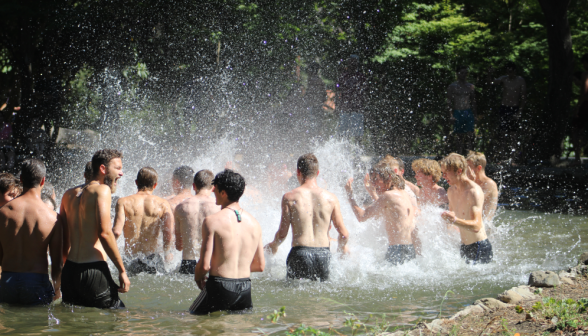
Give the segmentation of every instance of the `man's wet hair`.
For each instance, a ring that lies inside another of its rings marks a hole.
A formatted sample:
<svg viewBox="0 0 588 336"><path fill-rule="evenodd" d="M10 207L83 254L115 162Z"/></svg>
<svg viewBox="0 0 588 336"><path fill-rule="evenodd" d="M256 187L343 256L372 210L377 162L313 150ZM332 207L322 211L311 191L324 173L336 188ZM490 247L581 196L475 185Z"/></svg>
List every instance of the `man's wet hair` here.
<svg viewBox="0 0 588 336"><path fill-rule="evenodd" d="M137 187L139 191L146 190L152 190L154 187L158 180L158 175L155 169L150 167L143 167L138 172L136 181L137 183Z"/></svg>
<svg viewBox="0 0 588 336"><path fill-rule="evenodd" d="M405 190L405 183L404 179L394 172L392 168L385 166L378 166L371 169L370 173L373 177L374 174L378 175L382 178L384 182L388 184L388 190L392 190L394 188L401 190Z"/></svg>
<svg viewBox="0 0 588 336"><path fill-rule="evenodd" d="M212 186L212 182L214 178L214 174L209 170L199 170L194 176L193 182L197 190L206 189L210 189Z"/></svg>
<svg viewBox="0 0 588 336"><path fill-rule="evenodd" d="M120 151L115 149L103 149L95 152L92 158L92 167L93 177L97 176L100 170L100 166L103 165L108 166L109 162L113 159L118 158L122 159L124 154Z"/></svg>
<svg viewBox="0 0 588 336"><path fill-rule="evenodd" d="M517 67L516 63L515 63L511 61L507 61L504 66L505 69L512 69L516 70L517 68Z"/></svg>
<svg viewBox="0 0 588 336"><path fill-rule="evenodd" d="M181 166L177 168L176 168L173 173L173 179L177 180L180 184L183 190L184 189L189 189L193 183L194 171L191 167L187 166Z"/></svg>
<svg viewBox="0 0 588 336"><path fill-rule="evenodd" d="M412 164L412 168L415 173L420 172L427 176L431 176L435 183L439 181L442 175L441 168L438 162L430 159L421 158L413 161Z"/></svg>
<svg viewBox="0 0 588 336"><path fill-rule="evenodd" d="M298 158L297 164L297 168L300 172L303 177L308 178L316 177L318 173L319 169L319 164L318 160L314 154L309 153L303 155Z"/></svg>
<svg viewBox="0 0 588 336"><path fill-rule="evenodd" d="M13 191L15 187L16 188L18 183L16 178L13 174L9 173L1 173L0 176L0 194L4 194L8 192Z"/></svg>
<svg viewBox="0 0 588 336"><path fill-rule="evenodd" d="M35 159L27 159L22 162L21 167L21 173L20 177L24 188L34 188L39 186L42 180L46 175L46 169L45 165L41 160Z"/></svg>
<svg viewBox="0 0 588 336"><path fill-rule="evenodd" d="M244 178L239 174L230 169L225 169L225 170L217 174L212 182L216 189L219 193L224 190L227 194L229 200L233 202L238 202L244 192L246 184Z"/></svg>
<svg viewBox="0 0 588 336"><path fill-rule="evenodd" d="M480 166L485 170L487 163L486 156L482 153L469 150L466 160L472 163L475 167Z"/></svg>
<svg viewBox="0 0 588 336"><path fill-rule="evenodd" d="M455 70L455 72L458 72L464 69L468 70L469 72L469 66L461 64L462 65L458 65Z"/></svg>
<svg viewBox="0 0 588 336"><path fill-rule="evenodd" d="M386 156L379 161L376 165L376 167L388 167L392 169L397 168L401 169L400 168L400 163L399 159L396 158L391 155L387 154Z"/></svg>
<svg viewBox="0 0 588 336"><path fill-rule="evenodd" d="M92 161L88 161L85 166L84 175L84 177L86 180L90 180L94 177L92 167Z"/></svg>
<svg viewBox="0 0 588 336"><path fill-rule="evenodd" d="M41 192L41 196L45 195L49 197L51 199L55 191L54 187L52 183L46 180L43 188Z"/></svg>
<svg viewBox="0 0 588 336"><path fill-rule="evenodd" d="M465 157L459 154L455 153L451 153L444 158L440 161L440 165L442 168L442 170L447 170L451 171L456 172L461 168L463 176L466 172L467 164Z"/></svg>

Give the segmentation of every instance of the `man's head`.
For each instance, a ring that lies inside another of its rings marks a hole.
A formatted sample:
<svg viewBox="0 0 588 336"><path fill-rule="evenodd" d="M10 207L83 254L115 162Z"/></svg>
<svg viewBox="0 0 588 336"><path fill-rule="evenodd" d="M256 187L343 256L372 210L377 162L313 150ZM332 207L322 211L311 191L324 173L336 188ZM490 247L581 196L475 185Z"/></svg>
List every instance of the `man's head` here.
<svg viewBox="0 0 588 336"><path fill-rule="evenodd" d="M297 175L303 180L312 179L317 177L319 172L319 165L318 160L314 154L308 153L300 156L297 162Z"/></svg>
<svg viewBox="0 0 588 336"><path fill-rule="evenodd" d="M404 172L404 162L398 158L396 158L388 154L384 158L380 160L376 166L377 167L388 167L393 170L396 174L402 176Z"/></svg>
<svg viewBox="0 0 588 336"><path fill-rule="evenodd" d="M20 179L25 189L36 188L44 185L45 181L46 172L46 168L43 162L39 160L35 159L28 159L23 161L21 165L21 172Z"/></svg>
<svg viewBox="0 0 588 336"><path fill-rule="evenodd" d="M505 63L505 70L508 75L512 75L512 76L516 75L516 73L517 67L515 63L511 61L509 61Z"/></svg>
<svg viewBox="0 0 588 336"><path fill-rule="evenodd" d="M212 183L214 178L214 174L209 170L199 170L194 176L193 183L194 189L197 193L200 190L207 190L212 188Z"/></svg>
<svg viewBox="0 0 588 336"><path fill-rule="evenodd" d="M172 178L172 187L175 193L177 194L186 189L190 190L193 183L194 171L193 169L187 166L180 166L174 170Z"/></svg>
<svg viewBox="0 0 588 336"><path fill-rule="evenodd" d="M245 180L240 174L233 171L234 170L227 169L217 174L211 184L215 187L214 191L217 202L216 201L217 205L223 205L223 202L229 201L230 202L238 202L240 198L243 194L245 189Z"/></svg>
<svg viewBox="0 0 588 336"><path fill-rule="evenodd" d="M0 173L0 207L16 197L17 181L14 175L7 173Z"/></svg>
<svg viewBox="0 0 588 336"><path fill-rule="evenodd" d="M440 161L440 165L443 172L444 177L450 185L455 183L456 178L461 178L465 177L467 166L466 158L459 154L455 153L451 153Z"/></svg>
<svg viewBox="0 0 588 336"><path fill-rule="evenodd" d="M95 152L92 158L92 165L93 179L100 181L103 179L104 184L110 187L112 194L116 191L118 180L123 176L122 167L122 160L123 156L122 152L115 149L105 149Z"/></svg>
<svg viewBox="0 0 588 336"><path fill-rule="evenodd" d="M43 188L41 192L41 196L46 196L54 200L56 199L55 189L51 182L50 182L46 180Z"/></svg>
<svg viewBox="0 0 588 336"><path fill-rule="evenodd" d="M156 187L158 179L158 175L155 169L150 167L144 167L139 170L137 175L136 184L139 191L152 191Z"/></svg>
<svg viewBox="0 0 588 336"><path fill-rule="evenodd" d="M370 178L378 193L381 193L386 191L395 189L404 190L405 186L405 182L404 179L394 172L391 168L386 166L381 165L375 167L371 169L370 174Z"/></svg>
<svg viewBox="0 0 588 336"><path fill-rule="evenodd" d="M84 174L85 184L87 184L91 182L94 175L93 176L92 165L92 161L88 161L85 166Z"/></svg>
<svg viewBox="0 0 588 336"><path fill-rule="evenodd" d="M438 162L433 160L426 159L417 159L412 162L412 168L415 173L415 177L419 185L423 185L428 182L435 183L439 182L442 175L441 168Z"/></svg>
<svg viewBox="0 0 588 336"><path fill-rule="evenodd" d="M461 81L465 81L467 78L469 74L469 67L465 65L460 65L456 67L456 75L457 79Z"/></svg>
<svg viewBox="0 0 588 336"><path fill-rule="evenodd" d="M466 158L469 167L471 168L477 173L485 170L487 163L485 155L482 153L473 151L469 151L469 152Z"/></svg>

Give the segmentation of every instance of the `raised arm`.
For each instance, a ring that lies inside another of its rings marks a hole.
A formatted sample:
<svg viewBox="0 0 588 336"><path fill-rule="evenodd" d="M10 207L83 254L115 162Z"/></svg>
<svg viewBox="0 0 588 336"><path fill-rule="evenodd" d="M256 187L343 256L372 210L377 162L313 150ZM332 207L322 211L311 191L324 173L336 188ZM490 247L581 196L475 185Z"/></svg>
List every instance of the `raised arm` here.
<svg viewBox="0 0 588 336"><path fill-rule="evenodd" d="M111 199L111 195L110 188L104 185L100 185L97 191L97 213L99 222L98 229L98 237L105 251L119 272L120 288L117 290L122 293L128 292L130 286L130 282L127 275L117 246L116 239L112 230L111 217L110 219Z"/></svg>
<svg viewBox="0 0 588 336"><path fill-rule="evenodd" d="M55 215L56 221L53 229L51 233L49 244L49 252L51 260L51 276L55 293L54 300L58 299L61 295L60 289L61 283L61 274L63 266L63 232L62 228L63 224L56 214Z"/></svg>
<svg viewBox="0 0 588 336"><path fill-rule="evenodd" d="M349 253L347 245L349 237L349 233L344 224L340 208L340 204L337 198L335 196L335 205L331 216L331 220L335 228L339 234L338 241L338 251L344 254Z"/></svg>
<svg viewBox="0 0 588 336"><path fill-rule="evenodd" d="M353 191L352 186L353 178L350 178L345 186L346 193L347 191L348 200L356 217L359 222L363 222L370 218L374 216L378 213L379 205L382 201L382 198L380 198L371 205L366 208L365 210L358 206L353 197Z"/></svg>
<svg viewBox="0 0 588 336"><path fill-rule="evenodd" d="M169 254L171 251L174 235L174 216L172 212L171 207L168 201L164 200L163 204L164 212L162 219L163 225L162 230L164 251Z"/></svg>
<svg viewBox="0 0 588 336"><path fill-rule="evenodd" d="M185 218L183 215L183 208L181 204L175 208L174 213L174 222L175 244L176 250L181 251L183 250L183 243L181 227L182 223L180 218Z"/></svg>
<svg viewBox="0 0 588 336"><path fill-rule="evenodd" d="M206 280L205 278L207 273L210 271L214 244L214 232L210 229L208 220L206 218L202 225L202 243L201 247L200 258L195 268L194 277L198 287L202 290L205 288Z"/></svg>
<svg viewBox="0 0 588 336"><path fill-rule="evenodd" d="M368 193L372 198L374 201L378 200L378 196L374 187L371 181L369 173L366 173L365 177L364 178L364 184L365 188Z"/></svg>
<svg viewBox="0 0 588 336"><path fill-rule="evenodd" d="M67 191L62 198L60 207L60 211L58 215L58 219L61 223L62 235L62 252L63 264L66 262L69 252L71 244L70 245L69 225L68 227L67 213L65 209L65 204L70 201L67 197L68 193Z"/></svg>
<svg viewBox="0 0 588 336"><path fill-rule="evenodd" d="M278 248L285 239L287 237L288 233L291 223L291 215L288 202L285 195L284 195L282 199L282 205L281 203L282 211L281 219L279 228L275 235L275 237L273 241L265 246L266 249L270 250L273 254L277 253Z"/></svg>
<svg viewBox="0 0 588 336"><path fill-rule="evenodd" d="M117 239L122 235L125 222L125 212L123 202L119 199L117 202L115 210L115 220L114 224L113 231L115 238L116 239Z"/></svg>

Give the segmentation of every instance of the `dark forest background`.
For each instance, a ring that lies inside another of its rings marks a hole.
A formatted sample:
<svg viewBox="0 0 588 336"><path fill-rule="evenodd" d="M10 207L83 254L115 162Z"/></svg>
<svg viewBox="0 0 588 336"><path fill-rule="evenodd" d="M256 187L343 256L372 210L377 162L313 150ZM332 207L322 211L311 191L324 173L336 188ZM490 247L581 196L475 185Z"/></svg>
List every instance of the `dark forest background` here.
<svg viewBox="0 0 588 336"><path fill-rule="evenodd" d="M478 101L477 148L492 157L495 143L501 141L495 113L500 104L499 89L485 83L488 67L496 67L498 76L505 62L514 61L528 85L528 103L522 119L521 159L528 163L547 163L552 158L570 154L570 119L579 91L572 81L574 74L582 70L578 58L588 51L588 0L499 0L393 1L375 0L353 1L252 1L240 0L208 1L102 0L60 1L6 0L0 3L0 95L10 98L8 110L19 105L14 127L19 142L33 115L52 114L54 126L108 132L110 125L122 122L154 126L145 131L180 136L197 131L198 125L214 125L207 133L222 134L228 124L218 121L230 114L248 115L265 111L269 114L286 109L293 90L303 85L307 66L314 62L320 64L320 75L328 89L332 89L349 55L359 55L362 71L369 80L367 121L371 142L376 153L435 155L446 152L446 136L452 128L445 113L445 89L455 79L454 68L460 64L470 65L470 82L476 84Z"/></svg>

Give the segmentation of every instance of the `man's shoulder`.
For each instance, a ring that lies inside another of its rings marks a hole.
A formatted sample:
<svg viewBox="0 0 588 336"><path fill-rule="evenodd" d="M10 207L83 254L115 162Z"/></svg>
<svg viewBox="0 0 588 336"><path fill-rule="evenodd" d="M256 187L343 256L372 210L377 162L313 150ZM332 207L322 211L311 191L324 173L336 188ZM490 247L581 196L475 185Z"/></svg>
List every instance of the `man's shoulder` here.
<svg viewBox="0 0 588 336"><path fill-rule="evenodd" d="M487 178L482 185L483 185L483 189L497 192L498 191L498 187L496 182L492 179L488 177Z"/></svg>

